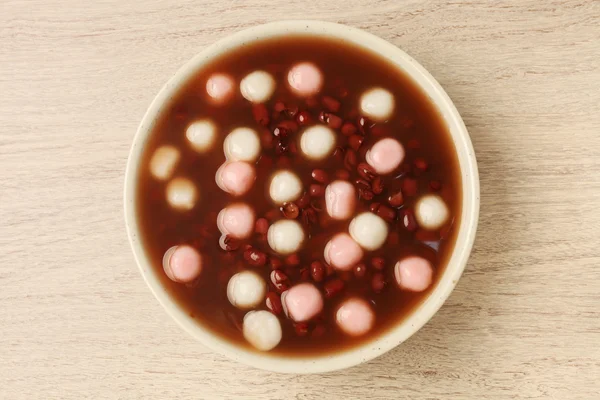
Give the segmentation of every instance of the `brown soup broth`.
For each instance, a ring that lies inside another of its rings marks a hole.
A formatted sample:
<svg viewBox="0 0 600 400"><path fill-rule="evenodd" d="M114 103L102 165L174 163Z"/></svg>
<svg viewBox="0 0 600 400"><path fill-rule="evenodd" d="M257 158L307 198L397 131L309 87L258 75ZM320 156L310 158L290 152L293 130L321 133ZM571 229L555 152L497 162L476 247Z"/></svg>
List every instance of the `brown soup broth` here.
<svg viewBox="0 0 600 400"><path fill-rule="evenodd" d="M215 182L215 171L225 160L222 147L225 136L235 127L248 126L263 134L266 129L273 130L282 119L293 119L285 111L265 128L254 120L251 104L241 96L238 89L232 101L222 106L211 105L206 98L205 83L212 72L225 72L234 77L237 83L247 74L257 69L267 70L276 79L277 89L266 105L271 114L275 101L283 101L288 107L310 112L314 124L319 122L319 114L324 108L320 100L325 94L341 101L341 109L336 114L358 126L358 105L360 94L374 86L384 87L395 95L396 110L388 122L375 125L379 136L367 132L364 142L358 152L358 162L364 162L364 151L385 134L397 138L405 147L406 155L398 173L383 178L386 191L369 201L359 200L357 212L367 210L372 202L387 204L388 188L401 189L404 178L416 179L418 196L404 196L404 205L398 209L390 230L396 242L391 239L379 250L365 253L366 275L358 279L353 272L334 273L315 285L322 289L325 282L340 277L346 283L343 292L326 299L322 317L308 324L308 331L299 333L292 321L280 314L284 338L272 352L300 356L336 352L374 339L406 318L428 295L435 286L453 250L461 212L461 183L457 155L447 127L429 99L410 78L380 56L341 41L310 37L288 37L246 46L223 55L199 71L176 95L169 106L162 110L144 152L136 197L143 244L165 288L194 319L217 334L250 349L240 330L244 312L233 307L226 297L227 281L235 273L248 267L243 258L243 244L249 244L272 255L267 244L254 235L243 243L239 251L225 252L218 244L220 234L215 223L217 213L228 204L241 200L254 207L258 219L277 207L267 198L268 177L279 166L290 167L302 180L306 191L312 182L311 171L316 168L324 169L332 179L336 171L345 168L343 157L332 156L323 161L307 161L301 154L284 153L284 161L275 149L264 149L257 163L257 179L250 192L239 198L235 198L219 189ZM182 155L173 176L185 176L197 183L201 199L192 211L186 212L172 210L165 200L165 183L156 180L149 174L148 163L155 149L165 143L178 147ZM410 209L420 194L438 192L450 208L451 220L438 232L408 231L403 224L402 209ZM333 222L322 228L318 221L307 228L307 239L299 253L300 265L282 268L292 282L311 281L310 263L322 259L325 243L336 233L347 230L350 221ZM335 325L333 311L342 299L353 293L371 302L376 314L376 326L364 337L354 338L344 335ZM162 257L169 247L187 242L200 250L204 260L201 278L193 285L184 285L170 281L162 270ZM399 257L412 254L424 256L432 262L436 270L433 285L422 293L400 291L394 282L393 267ZM291 94L286 84L286 73L291 66L300 61L312 61L322 69L325 79L316 106ZM186 141L185 130L190 121L209 117L219 128L219 135L212 152L200 154L191 149ZM378 271L369 264L372 257L383 257L386 262L383 271L387 283L380 294L372 290L372 275ZM265 278L271 292L270 278L271 266L251 268ZM427 162L427 169L423 172L414 166L417 159ZM338 131L338 145L346 148L348 139ZM350 170L350 182L360 178L355 167ZM324 206L318 200L315 205L317 209Z"/></svg>

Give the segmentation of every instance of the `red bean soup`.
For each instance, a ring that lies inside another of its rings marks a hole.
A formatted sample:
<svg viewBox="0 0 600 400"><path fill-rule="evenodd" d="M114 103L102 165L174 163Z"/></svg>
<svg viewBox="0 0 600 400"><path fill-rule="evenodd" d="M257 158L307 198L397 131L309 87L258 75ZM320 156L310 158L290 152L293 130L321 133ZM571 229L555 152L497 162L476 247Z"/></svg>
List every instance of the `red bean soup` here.
<svg viewBox="0 0 600 400"><path fill-rule="evenodd" d="M461 211L461 183L457 156L449 131L432 103L413 81L382 57L340 41L311 37L291 37L253 44L225 54L200 70L162 111L144 151L136 198L144 247L168 291L193 318L219 336L250 349L300 357L341 351L374 339L403 320L427 297L442 273L454 247Z"/></svg>

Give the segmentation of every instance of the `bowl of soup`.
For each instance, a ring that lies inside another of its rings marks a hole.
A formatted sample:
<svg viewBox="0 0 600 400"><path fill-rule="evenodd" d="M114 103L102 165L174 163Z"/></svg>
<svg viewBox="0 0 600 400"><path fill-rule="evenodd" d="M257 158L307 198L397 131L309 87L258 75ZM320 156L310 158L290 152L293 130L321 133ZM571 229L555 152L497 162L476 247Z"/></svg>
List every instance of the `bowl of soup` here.
<svg viewBox="0 0 600 400"><path fill-rule="evenodd" d="M377 357L403 342L420 329L443 304L458 281L467 262L475 236L479 209L479 183L475 156L467 130L454 104L433 77L410 56L386 41L356 28L318 21L285 21L258 26L234 34L204 49L175 74L160 91L143 118L133 142L127 165L124 194L126 227L140 272L157 299L179 325L214 351L251 366L279 372L317 373L350 367Z"/></svg>

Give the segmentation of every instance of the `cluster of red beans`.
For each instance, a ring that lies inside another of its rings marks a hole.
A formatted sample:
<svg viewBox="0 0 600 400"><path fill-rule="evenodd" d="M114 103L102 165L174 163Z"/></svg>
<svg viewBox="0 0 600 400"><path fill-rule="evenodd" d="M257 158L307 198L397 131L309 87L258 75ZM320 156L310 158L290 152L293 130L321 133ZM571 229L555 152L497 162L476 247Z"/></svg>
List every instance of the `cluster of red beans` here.
<svg viewBox="0 0 600 400"><path fill-rule="evenodd" d="M413 210L405 205L405 201L424 191L439 192L442 188L442 183L436 180L420 182L419 177L429 169L428 162L422 158L411 158L410 151L420 148L420 141L413 139L404 144L407 153L399 172L393 176L379 176L370 165L365 162L365 154L372 143L381 138L394 135L385 124L379 124L359 115L358 109L351 109L343 115L341 101L329 96L305 99L304 108L296 104L287 104L282 101L275 101L270 108L265 104L253 105L252 112L255 122L262 127L261 138L263 153L257 164L258 174L269 174L274 168L289 168L294 170L296 165L305 162L298 153L297 144L298 133L305 127L319 122L325 124L338 133L337 146L329 160L325 161L323 166L310 171L310 184L305 185L306 191L300 199L270 210L256 220L255 233L247 242L241 243L231 238L225 240L229 252L241 253L246 266L270 269L269 289L266 298L266 307L276 315L281 315L283 311L280 295L293 285L303 281L312 281L321 289L325 299L330 299L342 293L350 280L366 280L364 287L376 295L385 290L388 284L384 269L393 267L394 261L378 256L368 257L349 271L337 271L323 260L323 248L326 241L332 235L319 235L338 222L331 219L325 209L325 188L331 180L347 180L355 185L359 198L357 210L369 210L379 216L390 224L389 236L383 248L399 245L399 229L413 233L419 241L436 241L442 239L449 233L448 229L434 232L419 229ZM267 243L267 233L270 223L282 218L298 219L306 229L307 240L300 252L281 258L270 249ZM299 336L324 334L326 328L322 317L316 321L296 323L290 321ZM407 130L411 128L412 121L406 120L402 123Z"/></svg>

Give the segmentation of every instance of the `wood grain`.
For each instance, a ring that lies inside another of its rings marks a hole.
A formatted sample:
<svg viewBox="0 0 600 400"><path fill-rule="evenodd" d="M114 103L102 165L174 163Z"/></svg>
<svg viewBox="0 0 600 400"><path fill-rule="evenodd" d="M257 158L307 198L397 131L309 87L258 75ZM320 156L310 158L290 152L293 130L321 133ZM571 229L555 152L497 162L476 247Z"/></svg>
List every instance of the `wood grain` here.
<svg viewBox="0 0 600 400"><path fill-rule="evenodd" d="M1 1L0 6L0 251L0 399L135 399L139 398L302 399L344 398L377 399L589 399L600 398L600 4L594 0L421 1L361 0L269 1L264 0L144 1ZM248 368L213 354L179 329L158 305L138 273L123 229L122 186L127 153L139 120L162 84L180 65L210 43L246 26L288 18L319 18L363 28L398 45L421 62L445 87L464 117L476 149L481 174L482 204L479 233L469 265L454 294L431 322L405 344L370 363L344 371L316 376L282 376Z"/></svg>

